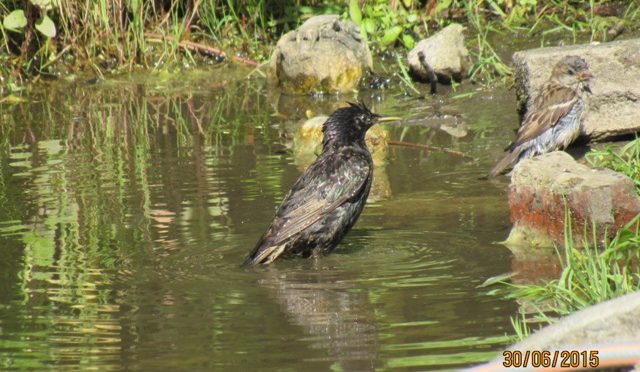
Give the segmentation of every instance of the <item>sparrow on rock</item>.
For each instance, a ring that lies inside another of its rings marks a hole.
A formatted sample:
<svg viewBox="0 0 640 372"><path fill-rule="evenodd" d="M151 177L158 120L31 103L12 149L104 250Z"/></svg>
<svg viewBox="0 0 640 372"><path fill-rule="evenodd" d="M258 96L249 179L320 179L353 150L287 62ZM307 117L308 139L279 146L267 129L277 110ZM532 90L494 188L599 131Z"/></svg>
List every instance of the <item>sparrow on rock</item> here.
<svg viewBox="0 0 640 372"><path fill-rule="evenodd" d="M560 60L554 67L549 79L544 85L526 114L513 142L504 150L509 152L491 171L489 176L494 177L511 167L516 165L520 160L567 147L579 136L582 119L587 110L585 99L586 93L591 93L588 83L593 76L585 60L578 56L567 56Z"/></svg>

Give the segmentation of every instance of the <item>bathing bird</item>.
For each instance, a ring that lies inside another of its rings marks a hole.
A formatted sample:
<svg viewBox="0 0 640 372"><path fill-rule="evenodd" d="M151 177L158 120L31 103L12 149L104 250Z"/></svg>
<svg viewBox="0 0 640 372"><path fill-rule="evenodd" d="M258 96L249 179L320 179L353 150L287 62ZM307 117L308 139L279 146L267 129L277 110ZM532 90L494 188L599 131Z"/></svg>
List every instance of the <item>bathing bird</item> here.
<svg viewBox="0 0 640 372"><path fill-rule="evenodd" d="M365 135L368 129L377 122L396 120L400 118L382 116L373 113L362 103L349 103L348 107L338 109L323 123L323 134L322 151L316 159L302 174L294 184L279 207L271 223L245 262L251 265L268 264L284 255L300 255L304 257L331 252L349 231L355 223L364 208L372 183L373 163L371 155L365 143Z"/></svg>
<svg viewBox="0 0 640 372"><path fill-rule="evenodd" d="M513 142L504 150L509 152L491 171L489 176L494 177L503 172L510 167L516 165L520 160L556 150L562 150L569 146L579 135L581 121L586 111L586 93L591 93L588 83L593 76L585 60L578 56L566 56L555 65L549 79L543 86L526 114Z"/></svg>

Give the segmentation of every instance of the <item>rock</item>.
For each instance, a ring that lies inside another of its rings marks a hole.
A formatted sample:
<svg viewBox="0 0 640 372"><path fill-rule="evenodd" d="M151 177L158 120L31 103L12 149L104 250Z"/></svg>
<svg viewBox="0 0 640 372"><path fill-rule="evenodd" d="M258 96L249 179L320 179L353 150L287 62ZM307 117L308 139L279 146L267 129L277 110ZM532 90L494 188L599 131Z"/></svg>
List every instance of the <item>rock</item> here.
<svg viewBox="0 0 640 372"><path fill-rule="evenodd" d="M597 351L598 363L597 371L608 372L631 371L637 371L640 358L640 292L634 292L584 309L562 318L553 324L545 327L507 349L516 352L523 356L527 354L533 356L535 352L550 351L550 361L554 361L553 366L559 366L562 361L562 351L568 351L570 356L575 357L580 352L579 363L572 362L577 365L585 361L589 362L593 351ZM499 357L488 363L476 367L463 370L463 372L497 371L504 369L505 355L501 352ZM560 353L558 358L553 358L556 350ZM553 368L540 370L558 370ZM596 368L587 370L595 372ZM530 362L537 359L529 359Z"/></svg>
<svg viewBox="0 0 640 372"><path fill-rule="evenodd" d="M430 81L429 73L423 64L420 60L419 52L422 52L428 65L432 68L439 82L447 84L453 80L459 81L467 77L469 69L471 65L471 60L468 51L464 45L463 26L459 24L451 24L434 35L417 43L417 45L408 53L408 61L411 73L421 80Z"/></svg>
<svg viewBox="0 0 640 372"><path fill-rule="evenodd" d="M530 251L535 247L542 248L551 246L555 243L562 245L564 238L565 207L571 212L574 238L579 245L586 230L591 237L592 222L595 223L597 236L602 239L605 232L611 236L640 212L640 199L636 193L633 181L626 176L608 169L593 169L578 163L568 153L557 151L521 161L512 174L509 195L509 202L513 227L505 244L517 254L519 250Z"/></svg>
<svg viewBox="0 0 640 372"><path fill-rule="evenodd" d="M567 55L578 55L586 59L594 78L590 85L593 93L589 99L589 108L583 122L583 134L595 140L602 140L640 131L640 38L606 43L535 49L513 53L513 60L517 95L520 107L520 113L524 112L550 74L550 70L558 60Z"/></svg>
<svg viewBox="0 0 640 372"><path fill-rule="evenodd" d="M567 316L552 324L538 331L526 339L512 346L509 350L547 350L564 346L575 345L633 342L640 344L640 292L636 292L589 307Z"/></svg>
<svg viewBox="0 0 640 372"><path fill-rule="evenodd" d="M389 134L387 129L380 125L375 125L367 131L365 138L367 145L372 155L374 166L373 182L368 201L376 201L389 198L392 194L390 184L386 170ZM294 162L300 171L307 168L316 158L322 149L322 127L328 116L316 116L305 121L298 129L294 135L293 142L293 152Z"/></svg>
<svg viewBox="0 0 640 372"><path fill-rule="evenodd" d="M336 15L323 15L310 18L297 29L286 34L279 40L271 57L269 72L270 79L280 87L285 93L294 94L324 93L335 92L347 92L353 89L357 84L364 71L372 68L372 57L366 41L361 38L358 26L352 22L342 20Z"/></svg>

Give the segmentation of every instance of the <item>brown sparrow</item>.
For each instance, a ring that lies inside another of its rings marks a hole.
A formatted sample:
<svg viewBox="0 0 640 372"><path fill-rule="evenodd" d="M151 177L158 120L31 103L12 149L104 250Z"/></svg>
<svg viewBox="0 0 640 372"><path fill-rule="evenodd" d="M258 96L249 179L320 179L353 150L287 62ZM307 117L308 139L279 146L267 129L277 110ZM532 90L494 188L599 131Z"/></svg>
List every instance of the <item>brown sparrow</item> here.
<svg viewBox="0 0 640 372"><path fill-rule="evenodd" d="M509 152L491 171L489 176L494 177L523 159L560 149L564 149L572 143L579 135L581 121L586 111L585 92L591 93L588 82L593 76L589 70L586 61L578 56L567 56L560 60L555 66L549 79L544 85L525 116L514 141L504 150Z"/></svg>

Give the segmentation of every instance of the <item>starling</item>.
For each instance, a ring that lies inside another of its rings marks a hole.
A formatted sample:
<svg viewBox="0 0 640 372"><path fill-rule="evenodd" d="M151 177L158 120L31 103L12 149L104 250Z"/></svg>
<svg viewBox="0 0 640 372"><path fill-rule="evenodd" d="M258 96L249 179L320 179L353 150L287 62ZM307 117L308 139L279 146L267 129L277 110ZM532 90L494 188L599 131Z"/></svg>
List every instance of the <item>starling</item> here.
<svg viewBox="0 0 640 372"><path fill-rule="evenodd" d="M371 112L364 104L349 103L349 107L337 109L323 124L323 148L321 153L296 181L278 209L273 220L246 261L249 265L269 264L282 255L298 254L308 258L311 254L328 253L332 251L353 226L364 208L372 182L373 164L371 155L365 143L365 134L369 128L377 122L395 120L399 118L384 117Z"/></svg>
<svg viewBox="0 0 640 372"><path fill-rule="evenodd" d="M586 110L585 92L591 93L588 82L593 76L589 70L586 61L578 56L567 56L560 60L555 66L549 79L544 85L525 116L514 141L507 148L508 153L491 171L489 176L494 177L520 161L520 160L567 147L577 138L580 132L580 124Z"/></svg>

